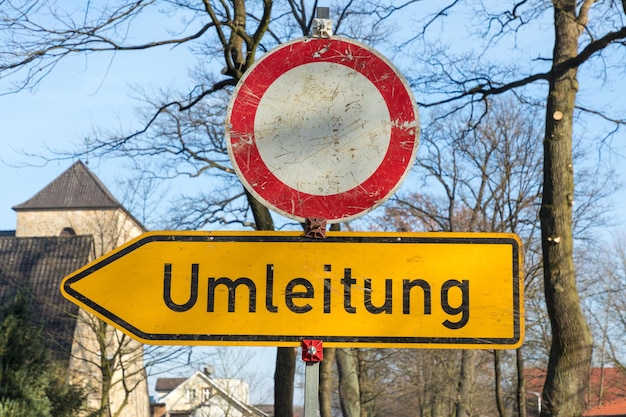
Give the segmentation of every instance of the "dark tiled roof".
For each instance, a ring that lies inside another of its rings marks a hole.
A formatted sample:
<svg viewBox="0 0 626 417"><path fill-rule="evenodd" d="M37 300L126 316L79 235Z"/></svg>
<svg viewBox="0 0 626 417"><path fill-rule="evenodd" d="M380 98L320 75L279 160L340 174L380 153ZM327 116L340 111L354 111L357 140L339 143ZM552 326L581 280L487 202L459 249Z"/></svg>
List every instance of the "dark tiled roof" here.
<svg viewBox="0 0 626 417"><path fill-rule="evenodd" d="M122 208L122 206L88 167L82 161L78 161L34 196L25 202L13 207L14 211L25 210L62 209L109 209Z"/></svg>
<svg viewBox="0 0 626 417"><path fill-rule="evenodd" d="M51 342L50 346L57 358L68 359L75 327L78 307L64 298L60 291L60 283L63 278L93 259L93 238L89 236L73 236L71 237L0 237L0 300L11 296L18 289L25 289L32 295L33 317L36 323L44 325L44 331Z"/></svg>
<svg viewBox="0 0 626 417"><path fill-rule="evenodd" d="M187 380L187 378L182 377L173 377L167 378L158 378L156 382L155 391L160 392L169 392L173 390L181 384Z"/></svg>

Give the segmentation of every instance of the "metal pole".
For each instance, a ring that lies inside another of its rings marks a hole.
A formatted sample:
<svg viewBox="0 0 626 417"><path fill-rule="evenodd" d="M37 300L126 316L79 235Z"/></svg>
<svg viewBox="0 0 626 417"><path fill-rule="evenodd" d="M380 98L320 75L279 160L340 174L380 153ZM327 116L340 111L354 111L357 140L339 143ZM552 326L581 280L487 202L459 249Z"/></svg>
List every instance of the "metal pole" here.
<svg viewBox="0 0 626 417"><path fill-rule="evenodd" d="M323 359L323 345L321 340L312 340L306 339L302 341L302 359L305 363L305 372L304 413L304 417L317 417L319 413L319 375L320 363Z"/></svg>
<svg viewBox="0 0 626 417"><path fill-rule="evenodd" d="M319 410L319 374L320 362L307 362L305 366L305 375L304 410L304 417L317 417Z"/></svg>

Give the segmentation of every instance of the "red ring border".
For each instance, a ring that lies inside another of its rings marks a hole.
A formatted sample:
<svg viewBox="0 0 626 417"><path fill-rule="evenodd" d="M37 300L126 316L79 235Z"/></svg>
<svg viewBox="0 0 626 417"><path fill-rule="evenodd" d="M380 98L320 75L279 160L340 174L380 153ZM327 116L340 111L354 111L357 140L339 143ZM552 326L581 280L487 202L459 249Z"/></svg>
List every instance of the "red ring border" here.
<svg viewBox="0 0 626 417"><path fill-rule="evenodd" d="M418 115L410 89L394 67L384 58L371 49L352 40L336 37L329 39L305 38L286 43L264 55L244 74L233 94L228 110L226 121L226 138L229 155L235 170L247 190L268 207L288 217L302 222L309 217L325 218L329 223L349 220L371 211L393 194L408 172L416 153L419 134ZM261 157L255 142L254 123L259 103L268 88L284 73L298 66L319 62L326 62L344 65L360 73L370 80L381 94L388 108L392 124L389 146L381 164L369 178L355 188L341 193L328 195L313 195L294 189L280 181L269 169Z"/></svg>

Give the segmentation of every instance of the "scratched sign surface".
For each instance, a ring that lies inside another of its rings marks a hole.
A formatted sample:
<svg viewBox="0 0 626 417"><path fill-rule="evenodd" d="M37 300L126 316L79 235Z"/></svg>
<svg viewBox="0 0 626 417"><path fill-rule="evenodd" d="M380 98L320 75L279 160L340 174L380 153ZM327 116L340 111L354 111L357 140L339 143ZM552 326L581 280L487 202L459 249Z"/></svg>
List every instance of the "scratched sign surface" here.
<svg viewBox="0 0 626 417"><path fill-rule="evenodd" d="M138 340L153 344L297 346L306 338L323 340L327 347L388 347L513 349L521 345L524 331L522 246L518 237L512 234L492 233L384 233L330 232L325 239L310 239L297 232L200 232L162 231L146 233L76 271L62 281L61 290L65 297Z"/></svg>
<svg viewBox="0 0 626 417"><path fill-rule="evenodd" d="M253 65L238 84L229 106L226 123L227 145L234 168L246 188L268 207L288 217L302 222L307 217L325 218L330 223L348 220L369 212L392 195L406 175L415 158L419 135L419 121L414 99L407 83L389 61L367 46L344 38L336 37L329 39L305 38L284 44L266 54Z"/></svg>

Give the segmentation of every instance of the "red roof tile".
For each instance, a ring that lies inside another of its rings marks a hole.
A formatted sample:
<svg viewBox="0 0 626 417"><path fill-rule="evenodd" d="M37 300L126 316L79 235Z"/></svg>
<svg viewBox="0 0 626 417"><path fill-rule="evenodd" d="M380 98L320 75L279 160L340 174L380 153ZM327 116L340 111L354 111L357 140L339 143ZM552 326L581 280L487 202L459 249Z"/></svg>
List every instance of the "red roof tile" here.
<svg viewBox="0 0 626 417"><path fill-rule="evenodd" d="M626 416L626 371L618 368L605 367L605 368L591 368L589 392L587 394L587 400L588 408L584 416ZM544 383L546 376L546 370L539 368L530 368L525 370L526 385L527 391L542 392Z"/></svg>
<svg viewBox="0 0 626 417"><path fill-rule="evenodd" d="M600 406L592 408L588 410L584 413L584 416L592 417L592 416L596 417L615 416L615 417L622 416L626 416L626 399L614 402L610 404Z"/></svg>

